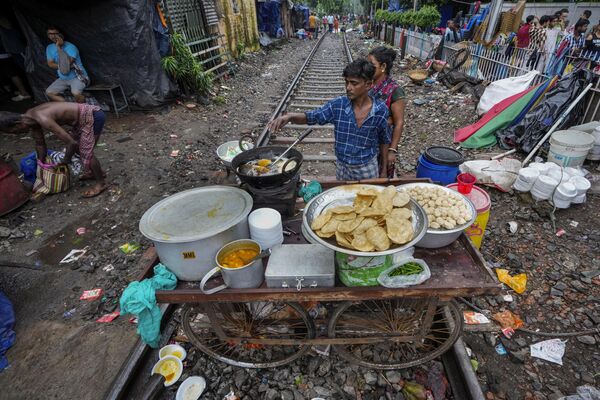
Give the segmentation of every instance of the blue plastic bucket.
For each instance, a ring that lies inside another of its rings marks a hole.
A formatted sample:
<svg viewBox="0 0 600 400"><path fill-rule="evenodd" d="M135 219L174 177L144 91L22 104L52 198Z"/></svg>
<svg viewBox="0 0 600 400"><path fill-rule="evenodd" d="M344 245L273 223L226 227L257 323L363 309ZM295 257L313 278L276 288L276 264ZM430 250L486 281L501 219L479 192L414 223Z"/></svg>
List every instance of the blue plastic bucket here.
<svg viewBox="0 0 600 400"><path fill-rule="evenodd" d="M431 163L422 155L421 155L418 160L416 177L419 178L429 178L435 182L439 182L445 186L450 184L456 182L456 178L460 171L458 166L442 165Z"/></svg>

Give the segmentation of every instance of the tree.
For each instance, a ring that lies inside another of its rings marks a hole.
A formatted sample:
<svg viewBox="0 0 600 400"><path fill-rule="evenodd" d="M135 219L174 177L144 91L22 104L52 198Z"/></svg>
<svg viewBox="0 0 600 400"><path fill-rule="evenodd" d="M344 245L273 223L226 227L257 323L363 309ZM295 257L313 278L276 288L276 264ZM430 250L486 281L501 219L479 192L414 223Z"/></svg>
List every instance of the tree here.
<svg viewBox="0 0 600 400"><path fill-rule="evenodd" d="M323 13L328 14L346 14L353 11L353 0L318 0L318 10Z"/></svg>

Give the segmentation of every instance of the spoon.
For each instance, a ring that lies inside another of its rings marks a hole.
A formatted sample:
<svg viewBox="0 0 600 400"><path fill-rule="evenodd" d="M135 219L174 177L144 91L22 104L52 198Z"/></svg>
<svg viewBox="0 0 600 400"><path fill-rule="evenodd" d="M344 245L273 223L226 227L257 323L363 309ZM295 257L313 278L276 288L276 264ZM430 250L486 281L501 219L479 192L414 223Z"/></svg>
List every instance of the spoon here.
<svg viewBox="0 0 600 400"><path fill-rule="evenodd" d="M259 259L261 259L271 255L271 249L265 249L249 261L248 262L247 264L251 264L253 262Z"/></svg>

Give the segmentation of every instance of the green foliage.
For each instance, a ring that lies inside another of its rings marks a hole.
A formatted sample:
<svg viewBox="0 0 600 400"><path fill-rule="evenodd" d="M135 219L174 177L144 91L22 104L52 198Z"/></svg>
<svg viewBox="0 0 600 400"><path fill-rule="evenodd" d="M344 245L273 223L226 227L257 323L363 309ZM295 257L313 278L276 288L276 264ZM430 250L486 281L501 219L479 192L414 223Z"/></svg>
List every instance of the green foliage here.
<svg viewBox="0 0 600 400"><path fill-rule="evenodd" d="M216 96L213 98L213 102L217 105L221 105L226 104L226 98L222 96Z"/></svg>
<svg viewBox="0 0 600 400"><path fill-rule="evenodd" d="M182 35L175 33L171 38L173 49L173 55L165 57L161 60L162 67L178 84L183 92L187 94L195 93L206 94L210 89L213 82L213 75L209 73L204 72L202 66L193 55L186 43Z"/></svg>
<svg viewBox="0 0 600 400"><path fill-rule="evenodd" d="M317 10L319 14L346 14L353 11L353 0L318 0Z"/></svg>
<svg viewBox="0 0 600 400"><path fill-rule="evenodd" d="M244 60L246 57L246 44L243 42L238 42L236 46L237 59L240 60Z"/></svg>
<svg viewBox="0 0 600 400"><path fill-rule="evenodd" d="M426 29L438 25L441 19L441 15L435 6L429 5L427 6L423 6L420 10L416 11L411 10L403 12L390 12L386 10L377 10L375 14L375 19L380 22L384 22L388 24L399 25L407 27L415 25L422 29Z"/></svg>
<svg viewBox="0 0 600 400"><path fill-rule="evenodd" d="M441 19L441 15L436 7L432 5L427 5L422 7L419 11L415 13L414 24L423 29L431 28L439 24Z"/></svg>

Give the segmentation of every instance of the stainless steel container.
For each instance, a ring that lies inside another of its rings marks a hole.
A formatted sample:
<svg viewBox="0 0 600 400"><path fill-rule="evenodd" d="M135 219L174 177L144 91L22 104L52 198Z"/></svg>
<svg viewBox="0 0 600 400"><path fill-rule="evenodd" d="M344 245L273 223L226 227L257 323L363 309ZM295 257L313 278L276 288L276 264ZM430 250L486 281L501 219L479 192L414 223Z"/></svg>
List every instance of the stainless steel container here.
<svg viewBox="0 0 600 400"><path fill-rule="evenodd" d="M477 212L475 207L471 201L467 197L456 191L446 187L428 183L411 183L398 187L401 189L408 189L416 187L434 187L448 192L454 195L461 197L463 201L467 204L472 214L472 218L464 224L449 230L440 230L428 228L425 235L416 243L415 247L428 248L439 248L447 246L457 240L462 232L473 224L477 216Z"/></svg>
<svg viewBox="0 0 600 400"><path fill-rule="evenodd" d="M412 240L402 245L394 245L386 251L380 251L364 252L343 247L337 244L334 238L326 239L319 237L310 227L313 220L328 208L345 205L352 205L357 193L363 189L373 189L381 192L385 187L365 184L355 184L336 187L325 191L315 197L308 203L304 209L303 215L302 232L307 241L311 243L318 243L328 248L339 252L356 256L367 257L379 256L393 254L403 251L415 245L425 234L428 224L428 220L424 210L417 202L411 199L410 204L410 208L412 212L412 222L414 233Z"/></svg>
<svg viewBox="0 0 600 400"><path fill-rule="evenodd" d="M215 257L215 261L218 265L207 273L201 281L200 286L203 293L208 294L212 294L229 287L237 289L246 288L256 288L260 286L264 280L265 271L263 266L262 257L248 264L238 268L229 268L222 265L222 261L224 256L233 251L243 249L251 249L260 253L262 249L257 242L249 239L242 239L227 244L220 249ZM204 289L208 280L220 271L226 284L210 289Z"/></svg>
<svg viewBox="0 0 600 400"><path fill-rule="evenodd" d="M237 239L249 238L247 217L252 208L253 202L251 196L241 189L224 186L209 186L188 190L175 194L160 201L145 212L140 221L139 228L142 234L153 242L161 262L169 268L182 281L200 281L206 273L216 266L215 255L222 246Z"/></svg>
<svg viewBox="0 0 600 400"><path fill-rule="evenodd" d="M334 251L328 249L319 244L300 244L298 245L282 245L273 248L266 268L265 277L266 283L269 288L295 288L300 291L302 288L329 287L335 286L335 272Z"/></svg>

